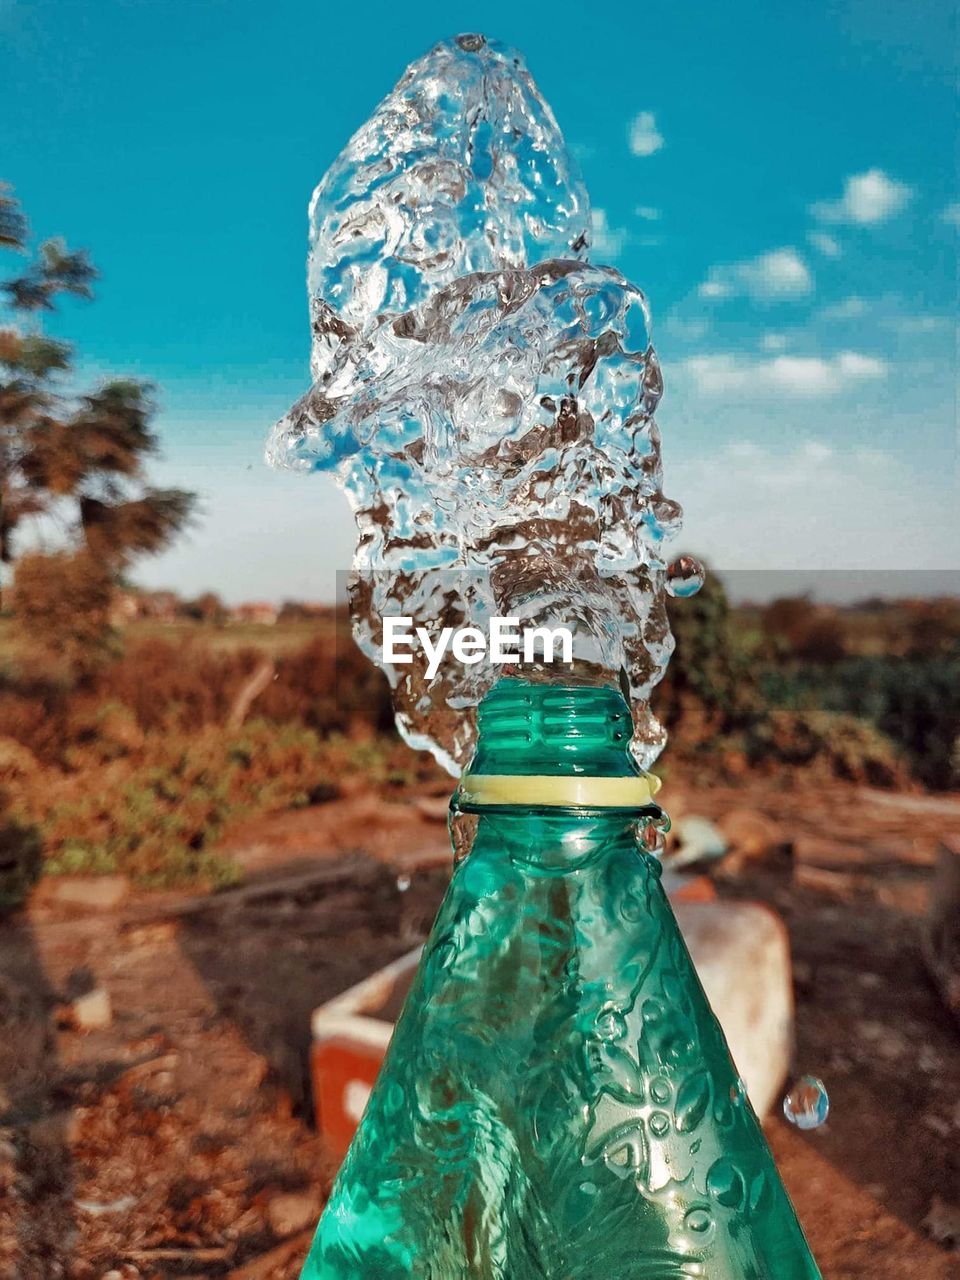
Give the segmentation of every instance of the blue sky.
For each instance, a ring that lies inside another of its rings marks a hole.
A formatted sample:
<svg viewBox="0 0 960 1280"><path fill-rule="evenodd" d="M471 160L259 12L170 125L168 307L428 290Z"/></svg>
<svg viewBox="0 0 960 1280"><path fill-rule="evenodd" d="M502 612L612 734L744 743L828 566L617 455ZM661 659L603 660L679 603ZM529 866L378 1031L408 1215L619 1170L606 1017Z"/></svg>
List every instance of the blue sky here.
<svg viewBox="0 0 960 1280"><path fill-rule="evenodd" d="M308 344L304 280L307 200L324 169L410 61L440 37L475 29L520 47L582 165L595 208L597 259L611 261L649 294L667 387L661 411L667 491L688 513L681 545L728 569L940 569L960 566L956 405L957 228L956 8L950 0L826 0L818 5L725 3L566 4L309 4L296 0L0 0L0 177L14 184L38 236L58 234L90 249L102 273L96 303L70 305L50 328L76 341L85 373L133 372L158 384L164 457L155 476L201 491L204 522L170 552L140 570L141 581L191 592L212 586L230 599L331 596L335 571L349 564L354 530L344 502L327 477L275 474L261 461L265 430L307 386Z"/></svg>

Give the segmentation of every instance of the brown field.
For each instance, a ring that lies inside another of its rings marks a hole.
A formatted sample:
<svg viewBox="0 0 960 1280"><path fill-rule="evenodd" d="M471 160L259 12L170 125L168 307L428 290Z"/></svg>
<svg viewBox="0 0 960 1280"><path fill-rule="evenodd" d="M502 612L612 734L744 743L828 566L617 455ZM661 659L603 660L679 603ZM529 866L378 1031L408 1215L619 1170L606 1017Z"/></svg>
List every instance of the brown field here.
<svg viewBox="0 0 960 1280"><path fill-rule="evenodd" d="M136 622L124 631L124 655L72 687L30 679L9 619L0 619L0 786L6 807L3 868L8 914L0 935L0 1275L23 1280L162 1280L190 1276L294 1279L334 1168L313 1124L307 1069L310 1010L425 937L449 874L441 801L451 781L395 739L380 680L324 618L266 625ZM920 946L939 844L960 832L960 792L926 793L902 744L861 720L803 702L811 685L845 696L845 662L900 662L918 633L914 614L883 609L834 615L811 643L833 647L829 664L777 651L758 611L737 610L712 649L680 650L661 702L673 739L662 763L666 809L722 823L736 810L767 831L763 848L738 848L708 870L720 898L762 900L781 914L791 934L796 1011L796 1071L822 1075L832 1096L831 1119L822 1130L802 1135L773 1115L767 1133L826 1280L948 1280L959 1272L951 1243L960 1201L960 1030L926 974ZM935 730L950 648L906 660ZM76 876L119 876L118 900L95 910L69 901ZM768 706L738 664L744 656L784 686L794 710ZM78 994L105 991L110 1013L103 1025L85 1031L71 1012ZM271 675L237 722L237 701L266 662ZM698 643L717 631L709 615L697 624ZM844 654L835 654L838 616Z"/></svg>

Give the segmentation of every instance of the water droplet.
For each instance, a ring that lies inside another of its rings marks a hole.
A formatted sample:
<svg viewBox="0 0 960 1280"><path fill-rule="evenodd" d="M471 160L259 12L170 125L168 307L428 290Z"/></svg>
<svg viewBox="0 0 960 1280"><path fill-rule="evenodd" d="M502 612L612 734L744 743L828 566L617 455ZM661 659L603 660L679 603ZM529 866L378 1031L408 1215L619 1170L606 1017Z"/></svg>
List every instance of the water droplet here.
<svg viewBox="0 0 960 1280"><path fill-rule="evenodd" d="M411 877L408 875L401 875L397 877L396 886L399 892L404 893L408 891L411 885Z"/></svg>
<svg viewBox="0 0 960 1280"><path fill-rule="evenodd" d="M666 572L665 588L668 595L677 598L687 598L696 594L705 582L705 570L698 560L688 555L683 555L668 565Z"/></svg>
<svg viewBox="0 0 960 1280"><path fill-rule="evenodd" d="M479 823L479 816L475 814L465 813L455 806L451 811L448 820L448 827L451 835L454 853L454 865L459 866L466 858L471 850Z"/></svg>
<svg viewBox="0 0 960 1280"><path fill-rule="evenodd" d="M826 1121L829 1111L829 1100L826 1088L820 1079L811 1075L805 1075L796 1082L784 1098L783 1109L786 1119L800 1129L807 1130L819 1127Z"/></svg>
<svg viewBox="0 0 960 1280"><path fill-rule="evenodd" d="M662 830L650 822L644 828L642 832L642 844L645 851L656 856L661 856L665 847L665 838Z"/></svg>

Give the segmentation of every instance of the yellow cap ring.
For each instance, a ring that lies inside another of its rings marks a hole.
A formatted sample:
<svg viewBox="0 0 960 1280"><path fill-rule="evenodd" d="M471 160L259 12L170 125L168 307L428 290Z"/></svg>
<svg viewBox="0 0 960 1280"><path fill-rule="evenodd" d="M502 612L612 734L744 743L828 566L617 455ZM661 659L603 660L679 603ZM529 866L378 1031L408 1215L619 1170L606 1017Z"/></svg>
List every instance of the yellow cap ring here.
<svg viewBox="0 0 960 1280"><path fill-rule="evenodd" d="M652 774L611 777L536 775L467 775L462 778L457 797L460 803L472 806L533 806L601 808L633 808L651 804L661 785L661 780Z"/></svg>

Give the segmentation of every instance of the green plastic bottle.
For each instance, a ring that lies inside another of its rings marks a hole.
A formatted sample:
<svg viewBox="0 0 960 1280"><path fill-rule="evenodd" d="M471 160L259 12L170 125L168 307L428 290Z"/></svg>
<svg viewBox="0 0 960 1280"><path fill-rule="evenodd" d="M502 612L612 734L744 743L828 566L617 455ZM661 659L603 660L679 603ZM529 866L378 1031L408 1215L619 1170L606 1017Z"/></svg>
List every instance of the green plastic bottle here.
<svg viewBox="0 0 960 1280"><path fill-rule="evenodd" d="M651 828L664 818L627 751L631 717L621 695L610 687L502 680L480 707L478 752L452 806L455 839L467 844L462 827L476 827L453 875L373 1094L335 1184L302 1275L312 1280L819 1280L816 1267L661 887L659 861L645 850Z"/></svg>

